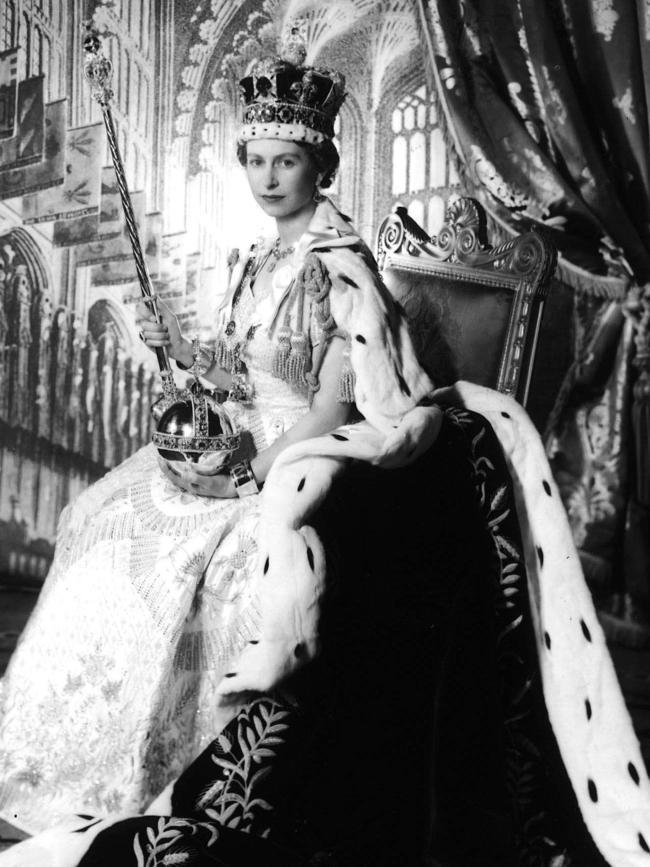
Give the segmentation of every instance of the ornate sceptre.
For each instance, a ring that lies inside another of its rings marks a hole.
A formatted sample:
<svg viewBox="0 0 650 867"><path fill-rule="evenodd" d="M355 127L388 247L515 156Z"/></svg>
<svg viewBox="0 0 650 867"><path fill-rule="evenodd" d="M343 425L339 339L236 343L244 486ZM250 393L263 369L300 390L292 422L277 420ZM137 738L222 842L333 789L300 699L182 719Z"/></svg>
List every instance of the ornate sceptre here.
<svg viewBox="0 0 650 867"><path fill-rule="evenodd" d="M123 162L119 151L110 103L113 97L113 92L110 86L113 71L111 61L103 55L99 35L90 22L85 22L84 48L86 55L84 66L85 79L90 83L92 97L100 104L126 222L127 229L135 261L135 265L142 294L147 301L158 322L162 322L157 306L150 277L146 268L130 195L127 184ZM158 406L161 413L177 399L178 394L169 362L167 351L164 347L156 347L155 350L162 380L163 396Z"/></svg>
<svg viewBox="0 0 650 867"><path fill-rule="evenodd" d="M220 405L213 393L203 388L199 378L199 344L194 340L194 364L190 370L195 379L189 388L179 390L176 386L166 347L155 347L162 383L163 395L151 408L158 427L151 437L161 455L167 459L207 463L210 469L218 470L239 445L240 438L227 412ZM99 33L88 20L84 25L84 47L85 53L84 74L91 87L91 94L101 108L142 296L154 314L158 322L162 322L148 271L145 263L122 160L117 141L110 103L113 97L111 88L112 62L103 55Z"/></svg>

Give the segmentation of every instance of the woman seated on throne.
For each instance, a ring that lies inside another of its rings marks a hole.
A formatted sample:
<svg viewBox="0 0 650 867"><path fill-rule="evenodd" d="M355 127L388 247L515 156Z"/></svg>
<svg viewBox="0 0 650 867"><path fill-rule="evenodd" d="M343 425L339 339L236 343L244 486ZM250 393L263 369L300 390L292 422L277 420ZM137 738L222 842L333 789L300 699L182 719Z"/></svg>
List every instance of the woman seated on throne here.
<svg viewBox="0 0 650 867"><path fill-rule="evenodd" d="M153 444L142 449L68 506L61 518L54 565L3 681L0 708L0 811L9 822L36 835L0 856L3 865L387 865L596 864L637 865L650 858L648 783L540 444L524 412L509 398L466 384L440 391L416 360L405 319L381 282L372 255L346 219L323 194L338 167L332 124L344 97L344 80L334 72L304 66L304 50L293 40L279 59L262 63L242 84L244 120L237 146L255 201L276 223L276 237L257 243L233 265L212 348L192 346L163 305L161 325L143 304L138 311L142 337L150 348L165 346L181 368L199 364L201 376L229 394L224 406L242 433L242 447L227 469L215 474L161 460ZM538 669L551 722L544 711Z"/></svg>

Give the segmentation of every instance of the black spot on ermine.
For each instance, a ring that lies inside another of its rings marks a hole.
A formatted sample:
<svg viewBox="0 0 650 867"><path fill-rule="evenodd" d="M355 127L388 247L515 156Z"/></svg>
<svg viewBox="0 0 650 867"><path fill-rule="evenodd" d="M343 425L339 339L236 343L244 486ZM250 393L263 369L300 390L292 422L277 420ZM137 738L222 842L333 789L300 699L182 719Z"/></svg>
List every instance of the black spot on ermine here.
<svg viewBox="0 0 650 867"><path fill-rule="evenodd" d="M398 380L399 386L402 393L409 397L411 396L411 392L404 378L400 373L396 371L396 375Z"/></svg>

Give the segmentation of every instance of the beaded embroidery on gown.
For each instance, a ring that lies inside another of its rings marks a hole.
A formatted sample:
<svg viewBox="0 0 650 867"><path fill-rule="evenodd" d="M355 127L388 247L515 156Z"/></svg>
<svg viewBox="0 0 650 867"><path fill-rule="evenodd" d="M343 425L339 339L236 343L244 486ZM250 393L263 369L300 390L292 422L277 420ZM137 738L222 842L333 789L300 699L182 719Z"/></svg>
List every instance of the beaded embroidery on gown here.
<svg viewBox="0 0 650 867"><path fill-rule="evenodd" d="M72 812L112 814L140 810L181 772L238 710L238 705L220 705L215 688L228 669L229 662L255 634L259 616L252 578L255 573L259 497L208 500L179 491L160 471L156 449L149 444L104 477L65 509L61 517L54 562L38 603L0 686L0 814L13 824L35 833ZM249 404L228 405L242 428L251 432L255 451L264 449L309 410L309 392L273 377L271 368L274 346L266 328L257 328L243 355L255 393ZM246 282L236 306L242 334L260 315Z"/></svg>

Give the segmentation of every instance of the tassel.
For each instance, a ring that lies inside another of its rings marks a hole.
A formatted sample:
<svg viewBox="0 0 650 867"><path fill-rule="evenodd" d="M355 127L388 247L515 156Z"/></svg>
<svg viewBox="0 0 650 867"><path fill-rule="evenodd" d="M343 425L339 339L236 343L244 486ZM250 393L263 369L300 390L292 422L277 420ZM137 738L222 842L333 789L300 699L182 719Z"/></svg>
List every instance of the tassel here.
<svg viewBox="0 0 650 867"><path fill-rule="evenodd" d="M284 324L278 329L277 338L278 346L273 361L272 373L276 377L285 380L287 379L287 364L291 348L291 342L292 330L287 317Z"/></svg>
<svg viewBox="0 0 650 867"><path fill-rule="evenodd" d="M291 336L290 343L291 348L287 363L286 374L287 381L292 384L302 386L306 385L305 375L306 371L308 356L308 343L307 338L304 332L296 332Z"/></svg>
<svg viewBox="0 0 650 867"><path fill-rule="evenodd" d="M355 375L351 368L347 370L343 370L339 378L337 392L337 402L353 404L355 400L354 388L355 384Z"/></svg>
<svg viewBox="0 0 650 867"><path fill-rule="evenodd" d="M292 335L290 341L290 352L287 365L287 381L295 385L305 385L304 377L307 364L308 348L307 337L305 333L305 275L304 270L296 281L295 293L297 297L296 330Z"/></svg>
<svg viewBox="0 0 650 867"><path fill-rule="evenodd" d="M355 383L355 375L350 362L350 354L351 350L349 337L343 352L343 361L342 370L339 378L337 390L337 402L342 403L355 403L354 389Z"/></svg>
<svg viewBox="0 0 650 867"><path fill-rule="evenodd" d="M223 369L230 370L234 363L234 356L232 350L226 342L222 339L217 339L214 352L214 358L216 365Z"/></svg>

